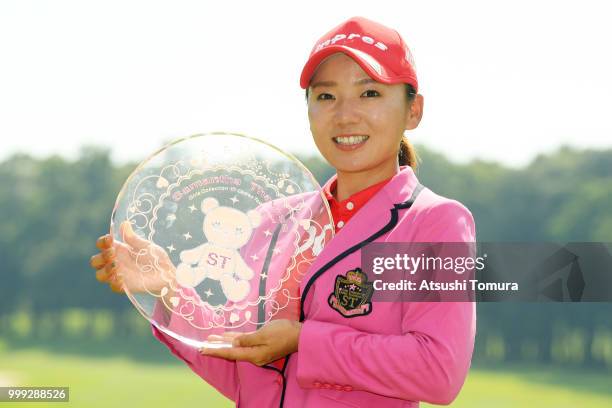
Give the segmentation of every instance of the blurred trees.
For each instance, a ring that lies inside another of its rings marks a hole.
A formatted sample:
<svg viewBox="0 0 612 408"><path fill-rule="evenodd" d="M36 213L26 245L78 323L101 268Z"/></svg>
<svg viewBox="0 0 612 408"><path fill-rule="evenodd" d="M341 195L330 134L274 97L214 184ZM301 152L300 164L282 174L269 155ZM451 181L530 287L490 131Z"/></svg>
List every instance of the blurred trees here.
<svg viewBox="0 0 612 408"><path fill-rule="evenodd" d="M134 321L124 317L132 307L125 297L112 294L106 286L98 283L88 265L90 256L96 252L95 239L107 232L115 198L126 178L135 167L135 163L118 166L111 163L109 150L88 147L83 149L78 160L68 161L60 157L37 159L20 153L0 162L0 278L0 336L9 331L6 317L25 310L31 317L34 336L61 326L59 321L65 310L110 311L115 318L115 329L126 331ZM551 154L539 156L523 169L510 169L497 163L478 161L460 165L450 162L443 156L422 147L416 147L422 162L417 173L422 183L438 193L461 201L471 210L476 220L479 241L593 241L612 242L612 150L577 150L564 147ZM546 304L480 303L478 307L478 329L476 358L488 359L575 362L591 366L612 360L612 304ZM335 172L319 156L301 158L321 184ZM82 318L87 331L92 319Z"/></svg>

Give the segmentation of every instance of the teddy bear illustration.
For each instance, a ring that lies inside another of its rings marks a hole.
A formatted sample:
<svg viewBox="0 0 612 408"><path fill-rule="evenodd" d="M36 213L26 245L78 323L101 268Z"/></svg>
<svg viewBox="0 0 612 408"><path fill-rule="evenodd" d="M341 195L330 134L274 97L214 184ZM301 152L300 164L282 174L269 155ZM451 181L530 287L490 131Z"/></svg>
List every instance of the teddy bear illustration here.
<svg viewBox="0 0 612 408"><path fill-rule="evenodd" d="M214 198L205 198L201 204L201 210L205 215L203 225L203 229L207 242L195 248L181 251L180 256L181 262L178 266L176 275L178 283L185 287L196 287L206 278L218 280L227 299L234 302L238 302L246 298L250 290L249 280L254 276L253 270L248 266L239 253L239 249L249 241L253 231L261 222L261 216L257 211L251 210L246 213L230 207L220 206L218 201Z"/></svg>

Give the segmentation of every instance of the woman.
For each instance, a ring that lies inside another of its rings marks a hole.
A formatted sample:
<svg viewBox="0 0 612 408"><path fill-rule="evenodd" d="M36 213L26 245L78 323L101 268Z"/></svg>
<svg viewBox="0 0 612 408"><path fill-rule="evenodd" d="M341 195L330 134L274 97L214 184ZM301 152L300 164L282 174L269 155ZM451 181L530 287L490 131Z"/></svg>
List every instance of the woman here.
<svg viewBox="0 0 612 408"><path fill-rule="evenodd" d="M332 211L336 235L320 254L300 285L301 304L299 321L275 320L252 334L243 334L233 339L234 348L197 350L181 343L153 328L154 335L193 370L239 406L250 407L300 406L315 407L349 406L416 407L420 401L446 405L455 398L463 384L470 365L475 333L475 304L470 302L444 303L417 302L411 303L373 302L369 299L358 309L337 301L334 296L335 278L360 277L360 249L369 242L475 242L475 229L471 213L459 202L442 197L421 186L413 171L416 156L404 133L417 127L423 114L423 97L418 93L418 84L410 51L396 31L364 18L355 17L348 20L324 35L315 45L301 75L300 84L306 91L310 126L316 144L322 155L336 170L336 175L323 186ZM106 235L98 243L103 252L91 259L100 279L120 291L119 271L122 262L129 263Z"/></svg>

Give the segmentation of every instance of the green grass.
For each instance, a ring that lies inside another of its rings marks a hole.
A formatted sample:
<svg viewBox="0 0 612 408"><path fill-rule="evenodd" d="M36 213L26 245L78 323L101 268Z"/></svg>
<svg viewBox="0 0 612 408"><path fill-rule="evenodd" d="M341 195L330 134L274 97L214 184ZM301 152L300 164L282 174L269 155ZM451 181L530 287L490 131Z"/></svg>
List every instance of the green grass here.
<svg viewBox="0 0 612 408"><path fill-rule="evenodd" d="M218 407L231 407L233 403L223 397L176 359L162 346L152 339L142 339L137 341L94 343L57 341L44 344L26 343L0 345L0 383L4 379L13 380L17 385L38 386L70 386L70 403L49 405L93 408L114 406L125 407L175 407L179 406ZM612 373L584 371L570 369L521 366L503 368L473 368L460 395L451 407L612 407ZM7 406L26 407L42 407L50 404L32 403L0 403L0 408ZM426 408L432 405L422 404Z"/></svg>
<svg viewBox="0 0 612 408"><path fill-rule="evenodd" d="M576 369L545 367L537 367L523 365L511 366L505 366L501 369L472 368L458 398L453 402L452 407L468 407L475 408L480 407L513 408L517 407L560 408L566 407L597 408L612 407L612 372L595 372ZM422 404L423 407L431 407L435 405Z"/></svg>
<svg viewBox="0 0 612 408"><path fill-rule="evenodd" d="M122 357L101 359L93 357L56 355L38 350L28 350L2 356L1 370L16 378L19 384L31 386L70 386L70 403L65 405L77 407L164 407L189 406L212 407L231 407L232 403L210 387L186 367L180 366L133 362ZM14 405L20 407L41 407L40 403L20 403ZM6 405L0 402L0 407Z"/></svg>
<svg viewBox="0 0 612 408"><path fill-rule="evenodd" d="M0 408L14 406L18 408L51 406L56 407L64 406L93 408L122 407L207 407L232 407L233 403L224 397L195 374L185 365L178 361L161 345L150 339L145 339L138 342L122 342L88 344L81 341L49 343L35 347L31 344L22 343L18 346L10 346L0 347L0 383L4 377L17 385L30 386L70 386L70 404L19 403L0 403Z"/></svg>

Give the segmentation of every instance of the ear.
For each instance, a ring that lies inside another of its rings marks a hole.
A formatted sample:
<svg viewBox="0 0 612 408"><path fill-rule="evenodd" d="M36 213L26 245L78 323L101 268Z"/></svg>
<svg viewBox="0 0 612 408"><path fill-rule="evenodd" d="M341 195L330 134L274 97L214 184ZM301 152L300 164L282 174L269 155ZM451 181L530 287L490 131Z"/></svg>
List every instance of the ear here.
<svg viewBox="0 0 612 408"><path fill-rule="evenodd" d="M214 198L211 197L204 199L201 204L201 209L204 214L208 214L211 210L219 206L219 205L218 201Z"/></svg>
<svg viewBox="0 0 612 408"><path fill-rule="evenodd" d="M424 99L421 94L417 94L414 99L410 104L409 108L406 113L405 129L410 130L415 129L419 124L421 120L423 113Z"/></svg>
<svg viewBox="0 0 612 408"><path fill-rule="evenodd" d="M252 227L254 228L259 226L261 222L261 215L255 210L251 210L247 212L247 217L248 217Z"/></svg>

